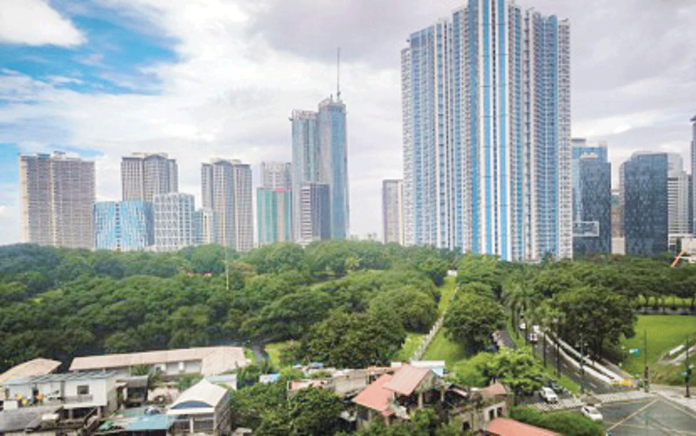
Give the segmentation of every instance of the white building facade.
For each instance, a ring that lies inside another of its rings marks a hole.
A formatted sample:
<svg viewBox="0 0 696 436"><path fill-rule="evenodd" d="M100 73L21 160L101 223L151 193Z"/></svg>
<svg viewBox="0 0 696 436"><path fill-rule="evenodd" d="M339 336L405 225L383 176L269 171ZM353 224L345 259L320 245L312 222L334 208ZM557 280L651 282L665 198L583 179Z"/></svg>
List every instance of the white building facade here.
<svg viewBox="0 0 696 436"><path fill-rule="evenodd" d="M139 200L152 202L155 195L178 192L178 167L176 161L164 153L133 153L133 156L123 157L121 165L122 187L122 200Z"/></svg>
<svg viewBox="0 0 696 436"><path fill-rule="evenodd" d="M406 244L420 244L471 252L498 255L503 259L534 261L549 255L559 258L572 258L572 216L570 126L570 27L567 21L541 14L504 0L469 0L450 17L410 35L407 48L402 51L402 81L404 160L404 231Z"/></svg>
<svg viewBox="0 0 696 436"><path fill-rule="evenodd" d="M404 230L403 207L403 180L384 180L382 190L383 231L384 243L394 242L404 246Z"/></svg>
<svg viewBox="0 0 696 436"><path fill-rule="evenodd" d="M193 195L181 193L171 193L169 194L162 194L154 196L153 208L154 212L154 235L155 251L162 252L177 251L188 246L195 245L194 218L195 208Z"/></svg>

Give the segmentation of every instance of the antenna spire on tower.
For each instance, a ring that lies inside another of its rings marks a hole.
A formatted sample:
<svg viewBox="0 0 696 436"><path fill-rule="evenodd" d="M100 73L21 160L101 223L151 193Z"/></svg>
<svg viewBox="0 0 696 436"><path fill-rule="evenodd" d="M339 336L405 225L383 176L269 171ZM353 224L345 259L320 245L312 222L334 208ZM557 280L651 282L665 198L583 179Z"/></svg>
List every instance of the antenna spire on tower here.
<svg viewBox="0 0 696 436"><path fill-rule="evenodd" d="M337 100L340 101L341 92L340 91L340 47L338 47L337 50Z"/></svg>

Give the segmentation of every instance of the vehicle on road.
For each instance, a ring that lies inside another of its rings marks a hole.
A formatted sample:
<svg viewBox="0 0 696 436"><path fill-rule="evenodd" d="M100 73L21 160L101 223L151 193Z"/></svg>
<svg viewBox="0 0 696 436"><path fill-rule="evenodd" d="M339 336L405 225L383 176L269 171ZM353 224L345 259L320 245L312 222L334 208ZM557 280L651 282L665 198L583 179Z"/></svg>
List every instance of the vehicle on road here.
<svg viewBox="0 0 696 436"><path fill-rule="evenodd" d="M543 399L548 403L557 403L558 401L558 397L557 395L551 388L547 387L542 387L540 391L539 392L539 396Z"/></svg>
<svg viewBox="0 0 696 436"><path fill-rule="evenodd" d="M581 413L594 421L600 421L604 420L602 415L598 410L598 409L593 406L584 406L582 407L581 408Z"/></svg>
<svg viewBox="0 0 696 436"><path fill-rule="evenodd" d="M551 388L556 394L560 395L566 392L565 388L559 384L554 380L550 380L549 382L548 380L547 386Z"/></svg>

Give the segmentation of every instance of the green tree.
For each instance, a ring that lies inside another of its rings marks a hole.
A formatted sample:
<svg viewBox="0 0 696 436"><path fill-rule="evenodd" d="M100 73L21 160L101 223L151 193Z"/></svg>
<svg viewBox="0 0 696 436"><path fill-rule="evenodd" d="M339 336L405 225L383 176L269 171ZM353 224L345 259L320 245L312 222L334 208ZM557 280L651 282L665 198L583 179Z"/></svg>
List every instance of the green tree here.
<svg viewBox="0 0 696 436"><path fill-rule="evenodd" d="M491 341L491 334L496 330L504 325L504 313L501 306L490 298L470 293L459 294L449 308L444 319L445 336L462 344L468 350L472 352L483 350Z"/></svg>
<svg viewBox="0 0 696 436"><path fill-rule="evenodd" d="M512 350L513 349L504 348L494 355L488 363L486 367L486 375L488 378L488 382L499 381L503 384L510 387L513 391L515 404L517 404L520 395L526 393L531 393L541 388L544 379L542 366L536 361L532 348L525 347L524 348Z"/></svg>
<svg viewBox="0 0 696 436"><path fill-rule="evenodd" d="M408 286L400 289L392 289L385 292L381 292L370 301L370 310L377 316L382 313L394 313L401 322L406 330L414 332L427 332L434 323L438 316L437 307L434 300L431 295L425 293L412 286Z"/></svg>

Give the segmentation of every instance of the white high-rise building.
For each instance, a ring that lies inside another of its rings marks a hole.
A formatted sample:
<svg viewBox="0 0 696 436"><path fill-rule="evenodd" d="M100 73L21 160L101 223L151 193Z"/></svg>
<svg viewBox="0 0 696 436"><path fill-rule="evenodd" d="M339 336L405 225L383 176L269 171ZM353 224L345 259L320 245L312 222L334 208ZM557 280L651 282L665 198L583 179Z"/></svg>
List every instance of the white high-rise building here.
<svg viewBox="0 0 696 436"><path fill-rule="evenodd" d="M205 207L196 211L194 217L194 228L196 240L196 244L199 245L211 244L216 243L216 233L217 229L215 215L214 211L209 208Z"/></svg>
<svg viewBox="0 0 696 436"><path fill-rule="evenodd" d="M572 258L572 226L570 116L570 25L553 15L547 16L505 0L469 0L449 17L410 35L407 46L402 52L402 91L403 109L405 234L407 244L421 244L470 252L498 255L505 260L537 260L549 255L559 258Z"/></svg>
<svg viewBox="0 0 696 436"><path fill-rule="evenodd" d="M176 161L164 153L133 153L133 156L123 157L121 165L122 185L122 194L123 200L139 200L152 202L155 195L178 192L178 169Z"/></svg>
<svg viewBox="0 0 696 436"><path fill-rule="evenodd" d="M194 224L194 215L195 211L194 196L189 194L179 193L163 194L155 195L153 200L154 220L154 234L155 250L160 252L177 251L188 246L195 245L196 242Z"/></svg>
<svg viewBox="0 0 696 436"><path fill-rule="evenodd" d="M683 159L679 154L673 153L667 154L668 170L668 231L670 235L681 235L682 238L691 233L691 228L692 224L690 218L691 214L690 193L690 176L683 170Z"/></svg>
<svg viewBox="0 0 696 436"><path fill-rule="evenodd" d="M394 242L403 245L404 241L403 202L403 180L384 180L382 190L383 227L384 243Z"/></svg>
<svg viewBox="0 0 696 436"><path fill-rule="evenodd" d="M292 189L292 180L291 163L287 162L262 162L261 165L262 187L269 189Z"/></svg>
<svg viewBox="0 0 696 436"><path fill-rule="evenodd" d="M20 169L20 198L22 217L22 235L25 242L69 248L93 248L94 236L93 206L95 201L95 169L94 162L72 157L57 152L52 155L40 154L34 156L20 155L19 159Z"/></svg>
<svg viewBox="0 0 696 436"><path fill-rule="evenodd" d="M239 160L217 159L212 159L210 163L203 163L202 168L202 193L203 207L214 211L216 226L215 239L217 243L234 249L241 252L249 251L254 246L253 233L252 179L251 167L247 164L242 164Z"/></svg>

